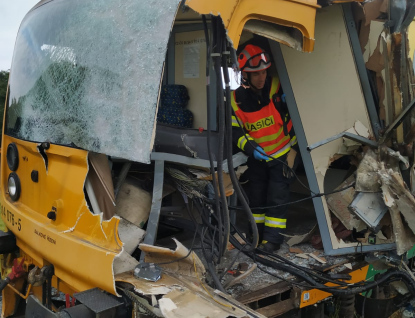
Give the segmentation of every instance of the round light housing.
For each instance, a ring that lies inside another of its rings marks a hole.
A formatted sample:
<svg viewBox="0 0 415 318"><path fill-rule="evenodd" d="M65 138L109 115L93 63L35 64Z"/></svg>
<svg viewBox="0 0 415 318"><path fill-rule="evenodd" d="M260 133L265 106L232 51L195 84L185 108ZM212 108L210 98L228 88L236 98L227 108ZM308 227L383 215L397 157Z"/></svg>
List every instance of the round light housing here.
<svg viewBox="0 0 415 318"><path fill-rule="evenodd" d="M17 201L19 199L21 192L21 185L20 180L18 176L15 172L11 172L8 178L8 188L9 194L11 198L13 201Z"/></svg>
<svg viewBox="0 0 415 318"><path fill-rule="evenodd" d="M8 166L11 171L16 171L18 167L19 163L18 149L15 143L10 143L7 148L7 154L6 152L7 162Z"/></svg>

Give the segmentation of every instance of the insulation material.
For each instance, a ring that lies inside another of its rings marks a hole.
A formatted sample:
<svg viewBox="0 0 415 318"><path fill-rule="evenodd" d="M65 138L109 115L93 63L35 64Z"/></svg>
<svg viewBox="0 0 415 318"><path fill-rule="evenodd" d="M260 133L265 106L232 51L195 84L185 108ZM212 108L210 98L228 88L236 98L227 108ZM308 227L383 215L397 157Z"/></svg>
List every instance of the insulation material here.
<svg viewBox="0 0 415 318"><path fill-rule="evenodd" d="M373 150L369 149L368 150L359 165L357 171L356 183L355 187L356 191L369 192L380 192L381 183L379 178L378 172L380 168L377 155Z"/></svg>
<svg viewBox="0 0 415 318"><path fill-rule="evenodd" d="M408 251L415 245L415 236L405 225L399 212L399 208L394 204L389 209L392 221L393 227L393 231L395 238L397 254L401 255Z"/></svg>
<svg viewBox="0 0 415 318"><path fill-rule="evenodd" d="M144 230L130 222L122 218L121 217L118 228L118 232L120 239L123 243L123 247L125 252L132 254L137 247L140 242L143 241L146 232Z"/></svg>
<svg viewBox="0 0 415 318"><path fill-rule="evenodd" d="M177 240L173 239L177 246L175 250L171 250L167 248L160 247L146 244L140 244L139 247L145 254L145 262L150 263L156 263L160 265L164 270L172 273L176 273L182 275L191 276L195 276L195 266L197 271L201 276L205 274L206 271L204 266L200 259L192 250L189 255L189 250L182 244ZM161 263L166 263L169 262L172 262L168 264L159 264Z"/></svg>
<svg viewBox="0 0 415 318"><path fill-rule="evenodd" d="M390 215L393 227L393 235L395 239L398 256L401 255L413 247L415 243L415 237L413 230L415 227L414 219L415 203L413 197L404 185L401 176L396 172L390 169L388 170L383 167L379 174L382 181L382 190L385 204L389 207ZM406 222L403 221L401 213L407 216ZM411 199L407 198L408 193ZM409 203L412 206L408 206Z"/></svg>
<svg viewBox="0 0 415 318"><path fill-rule="evenodd" d="M382 180L384 185L388 186L389 197L390 196L394 198L393 205L391 206L396 206L397 208L404 217L406 222L414 234L415 232L415 200L410 191L406 187L403 182L401 175L397 172L392 171L382 171ZM385 190L385 187L381 188Z"/></svg>
<svg viewBox="0 0 415 318"><path fill-rule="evenodd" d="M46 8L39 6L34 14L29 13L24 20L17 36L13 70L10 80L9 128L12 135L23 140L42 141L65 145L73 145L84 149L150 164L150 153L152 148L159 89L169 36L180 0L165 0L162 5L156 5L151 1L142 2L131 0L100 0L92 1L74 0L52 3Z"/></svg>
<svg viewBox="0 0 415 318"><path fill-rule="evenodd" d="M120 254L115 257L113 265L113 269L114 275L131 271L140 263L133 257L125 251L122 251Z"/></svg>
<svg viewBox="0 0 415 318"><path fill-rule="evenodd" d="M116 199L117 214L142 229L149 216L151 208L152 197L150 193L142 189L139 182L132 178L127 177L120 190Z"/></svg>
<svg viewBox="0 0 415 318"><path fill-rule="evenodd" d="M365 223L354 215L348 210L348 206L350 205L353 200L355 193L355 188L351 187L340 192L330 194L326 196L327 203L331 210L348 230L356 229L358 231L364 230L366 227ZM348 187L355 182L355 178L353 174L334 190Z"/></svg>
<svg viewBox="0 0 415 318"><path fill-rule="evenodd" d="M354 154L352 153L360 147L361 147L361 144L355 141L348 138L343 138L343 143L337 154L347 155ZM346 132L360 136L365 138L369 138L370 137L370 133L368 129L360 121L356 121L353 126L353 127L347 130L346 131Z"/></svg>

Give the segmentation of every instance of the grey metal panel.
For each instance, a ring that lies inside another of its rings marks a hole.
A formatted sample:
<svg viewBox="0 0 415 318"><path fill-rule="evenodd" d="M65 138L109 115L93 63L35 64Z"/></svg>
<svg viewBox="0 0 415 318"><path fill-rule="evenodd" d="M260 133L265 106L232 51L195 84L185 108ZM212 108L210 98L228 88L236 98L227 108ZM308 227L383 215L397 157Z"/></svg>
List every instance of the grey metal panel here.
<svg viewBox="0 0 415 318"><path fill-rule="evenodd" d="M37 300L35 296L31 295L30 295L27 300L25 316L27 318L37 317L48 318L58 318L59 316L44 306Z"/></svg>
<svg viewBox="0 0 415 318"><path fill-rule="evenodd" d="M281 50L280 44L274 41L269 41L271 50L283 90L286 96L287 105L296 134L306 174L311 191L318 194L320 191L311 156L307 149L308 144L303 127L301 118L297 106L294 94ZM321 197L315 197L313 201L319 227L322 238L324 249L326 253L333 250L330 237L328 225Z"/></svg>
<svg viewBox="0 0 415 318"><path fill-rule="evenodd" d="M149 218L145 238L143 243L153 245L156 239L159 221L162 199L164 176L164 161L160 160L156 160L155 163L154 180L153 191L152 204Z"/></svg>
<svg viewBox="0 0 415 318"><path fill-rule="evenodd" d="M347 4L343 4L343 11L350 42L354 57L356 66L359 74L362 89L366 103L367 108L369 117L372 125L372 129L377 141L379 138L379 131L381 128L379 121L379 119L373 97L362 52L354 20L350 3L345 3Z"/></svg>
<svg viewBox="0 0 415 318"><path fill-rule="evenodd" d="M178 163L190 166L198 167L203 168L210 168L210 161L205 159L195 158L169 153L153 152L151 155L151 160L156 161L162 161ZM237 167L242 164L246 163L248 157L244 154L242 152L238 152L232 156L233 160L233 167ZM223 162L223 171L226 173L230 172L227 163L227 158ZM217 167L217 162L213 161L214 167Z"/></svg>
<svg viewBox="0 0 415 318"><path fill-rule="evenodd" d="M407 10L407 15L405 18L405 19L402 24L402 28L406 31L404 32L408 31L406 30L415 18L415 2L411 2L413 3L409 5L411 6L409 10Z"/></svg>
<svg viewBox="0 0 415 318"><path fill-rule="evenodd" d="M165 161L179 163L191 166L194 166L204 168L209 168L210 166L209 160L202 159L196 158L192 158L180 155L168 153L153 152L151 155L151 160L158 161Z"/></svg>
<svg viewBox="0 0 415 318"><path fill-rule="evenodd" d="M102 314L110 310L122 305L123 304L113 296L103 292L103 291L98 288L94 288L77 293L75 293L74 296L77 300L86 306L96 314Z"/></svg>
<svg viewBox="0 0 415 318"><path fill-rule="evenodd" d="M394 242L390 244L386 244L368 245L358 245L354 247L349 247L345 248L333 249L328 251L327 252L325 248L325 254L330 256L341 255L351 254L358 253L362 253L378 251L395 250L396 250L396 246Z"/></svg>
<svg viewBox="0 0 415 318"><path fill-rule="evenodd" d="M367 145L373 148L377 148L378 147L378 143L374 141L368 139L348 132L343 132L341 133L323 140L308 146L306 150L311 151L327 143L332 141L343 137L346 138L356 141L365 145Z"/></svg>
<svg viewBox="0 0 415 318"><path fill-rule="evenodd" d="M350 205L349 208L361 219L370 227L376 231L381 220L388 210L388 208L383 201L383 197L381 192L373 193L369 193L361 192L357 194L357 195Z"/></svg>
<svg viewBox="0 0 415 318"><path fill-rule="evenodd" d="M288 107L296 134L304 166L310 189L315 193L319 193L320 192L310 152L306 150L308 145L301 119L299 114L292 87L281 50L280 44L276 42L270 41L270 46L275 62L280 81L286 97ZM395 244L388 244L368 245L334 249L332 243L328 225L321 197L315 197L313 201L324 249L326 255L339 255L350 254L358 252L368 252L382 250L391 250L396 248Z"/></svg>

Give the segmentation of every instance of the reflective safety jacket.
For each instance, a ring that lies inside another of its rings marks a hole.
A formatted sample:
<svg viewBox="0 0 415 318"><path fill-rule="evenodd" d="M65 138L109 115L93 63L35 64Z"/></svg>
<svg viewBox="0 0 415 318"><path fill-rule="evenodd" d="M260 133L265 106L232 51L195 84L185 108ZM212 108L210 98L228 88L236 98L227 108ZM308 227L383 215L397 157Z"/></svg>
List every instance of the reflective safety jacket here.
<svg viewBox="0 0 415 318"><path fill-rule="evenodd" d="M250 156L258 145L262 147L267 154L273 158L277 158L285 154L297 143L292 126L292 123L287 111L281 113L281 107L282 103L281 99L280 84L278 77L268 78L264 87L261 91L261 95L256 94L249 88L240 87L231 94L232 98L231 103L236 116L232 116L233 136L233 142L242 150ZM267 161L272 161L270 157Z"/></svg>

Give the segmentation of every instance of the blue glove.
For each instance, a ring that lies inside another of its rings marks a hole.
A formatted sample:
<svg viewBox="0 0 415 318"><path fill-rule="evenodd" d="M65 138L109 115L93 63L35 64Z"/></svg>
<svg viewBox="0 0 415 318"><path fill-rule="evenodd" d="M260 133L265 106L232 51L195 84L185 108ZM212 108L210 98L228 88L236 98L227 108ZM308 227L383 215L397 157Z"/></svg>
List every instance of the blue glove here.
<svg viewBox="0 0 415 318"><path fill-rule="evenodd" d="M265 151L259 146L257 146L253 153L255 159L258 160L268 160L269 157L265 154Z"/></svg>

